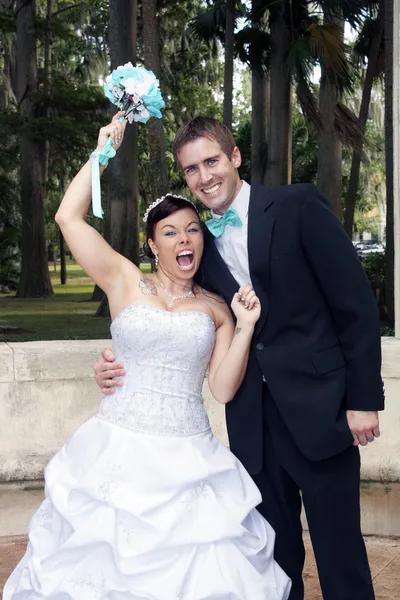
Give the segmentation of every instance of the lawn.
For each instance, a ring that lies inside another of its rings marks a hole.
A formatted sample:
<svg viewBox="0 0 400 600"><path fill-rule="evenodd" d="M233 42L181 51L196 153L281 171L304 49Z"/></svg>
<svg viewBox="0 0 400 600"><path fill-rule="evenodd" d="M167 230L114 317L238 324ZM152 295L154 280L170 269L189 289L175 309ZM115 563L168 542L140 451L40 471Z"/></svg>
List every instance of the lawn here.
<svg viewBox="0 0 400 600"><path fill-rule="evenodd" d="M51 298L41 299L30 299L16 298L10 294L0 294L0 342L75 339L105 339L110 338L109 326L111 322L107 319L94 317L99 303L91 300L94 287L92 280L88 278L79 266L72 262L67 265L67 284L61 286L59 264L56 272L50 265L50 274L55 295ZM144 272L149 272L150 264L144 264L140 266Z"/></svg>

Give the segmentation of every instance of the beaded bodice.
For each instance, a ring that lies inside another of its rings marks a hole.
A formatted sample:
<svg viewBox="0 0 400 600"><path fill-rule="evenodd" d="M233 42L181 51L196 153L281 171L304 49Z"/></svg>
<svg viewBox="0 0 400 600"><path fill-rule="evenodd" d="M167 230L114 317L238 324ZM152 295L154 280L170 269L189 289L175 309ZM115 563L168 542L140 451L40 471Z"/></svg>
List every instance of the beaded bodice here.
<svg viewBox="0 0 400 600"><path fill-rule="evenodd" d="M111 325L114 352L117 362L123 362L127 373L124 379L124 384L112 396L104 396L97 416L139 432L171 436L184 436L193 435L209 429L209 423L202 396L202 386L215 342L215 327L213 321L204 311L182 311L170 312L145 304L131 304L118 315Z"/></svg>

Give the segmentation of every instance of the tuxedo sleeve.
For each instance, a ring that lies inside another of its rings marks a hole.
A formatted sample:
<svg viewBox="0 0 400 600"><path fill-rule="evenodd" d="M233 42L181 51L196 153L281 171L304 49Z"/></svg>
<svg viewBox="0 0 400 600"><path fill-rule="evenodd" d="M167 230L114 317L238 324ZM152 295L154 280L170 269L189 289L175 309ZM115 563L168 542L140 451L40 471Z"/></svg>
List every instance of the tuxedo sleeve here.
<svg viewBox="0 0 400 600"><path fill-rule="evenodd" d="M310 186L301 202L301 237L305 254L331 313L334 324L346 361L346 409L355 410L384 410L384 393L381 375L381 341L378 309L369 283L358 256L341 223L331 209L328 203L315 186Z"/></svg>

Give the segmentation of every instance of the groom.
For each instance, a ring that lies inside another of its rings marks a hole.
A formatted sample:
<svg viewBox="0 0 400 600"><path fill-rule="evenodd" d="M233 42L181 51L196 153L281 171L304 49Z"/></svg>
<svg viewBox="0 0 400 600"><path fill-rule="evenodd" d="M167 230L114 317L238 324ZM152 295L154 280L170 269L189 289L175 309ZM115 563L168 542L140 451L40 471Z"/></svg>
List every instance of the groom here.
<svg viewBox="0 0 400 600"><path fill-rule="evenodd" d="M262 494L263 502L258 508L276 530L275 558L293 581L290 600L302 600L304 596L302 573L304 558L300 514L303 501L317 563L324 600L373 600L374 595L366 552L360 528L360 459L358 445L365 445L379 435L378 410L384 409L384 394L380 372L381 361L379 321L374 299L356 252L326 200L313 185L269 187L241 182L238 171L242 158L229 129L212 119L199 116L178 130L174 143L174 155L194 196L211 210L213 218L205 230L205 249L198 277L198 284L222 295L228 304L239 286L251 284L262 302L262 313L255 332L246 377L234 400L225 407L231 449L252 475ZM117 385L111 351L106 351L95 365L97 383L104 389Z"/></svg>

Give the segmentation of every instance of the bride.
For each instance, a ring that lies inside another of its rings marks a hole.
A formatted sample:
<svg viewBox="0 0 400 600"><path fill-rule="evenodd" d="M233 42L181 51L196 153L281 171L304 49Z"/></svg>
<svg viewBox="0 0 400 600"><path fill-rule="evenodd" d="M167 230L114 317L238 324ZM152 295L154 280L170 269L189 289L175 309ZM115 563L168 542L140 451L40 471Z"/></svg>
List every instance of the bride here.
<svg viewBox="0 0 400 600"><path fill-rule="evenodd" d="M146 213L148 247L159 266L157 272L145 277L136 266L113 250L85 220L91 196L91 166L90 159L70 184L56 216L70 250L87 274L107 293L113 321L111 327L114 352L129 368L125 381L114 396L104 396L97 414L78 429L50 462L45 470L46 498L30 523L28 549L4 587L3 600L178 600L288 600L291 582L273 558L275 532L255 508L261 501L260 493L241 463L212 435L200 392L207 368L211 394L222 404L232 400L244 377L253 330L260 314L260 303L251 287L239 289L230 306L237 319L235 327L228 307L216 296L194 285L193 279L202 258L203 236L196 208L186 199L170 194L156 201ZM99 130L98 149L111 137L115 148L121 144L126 124L119 124L119 112L109 125Z"/></svg>

